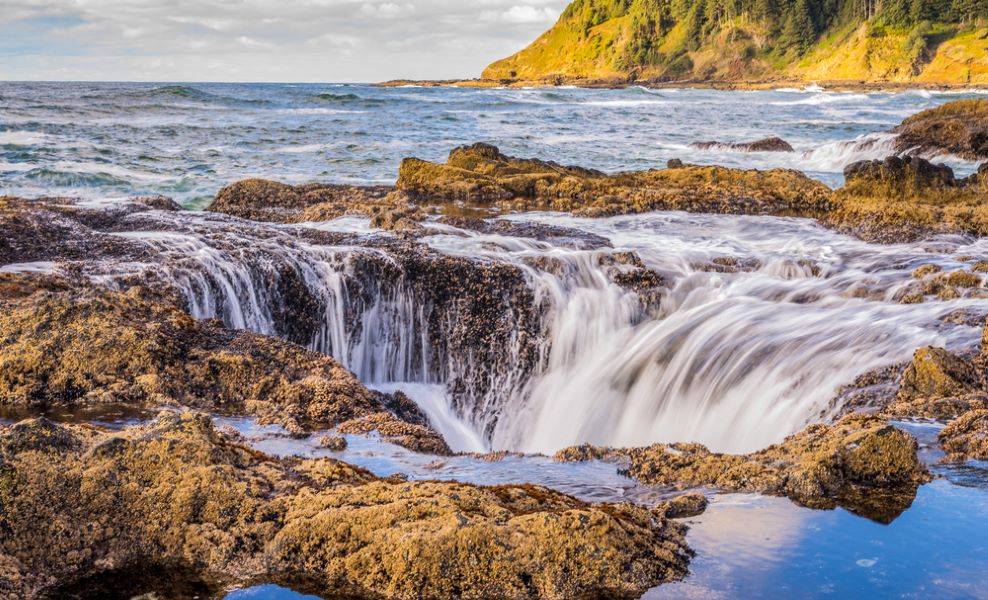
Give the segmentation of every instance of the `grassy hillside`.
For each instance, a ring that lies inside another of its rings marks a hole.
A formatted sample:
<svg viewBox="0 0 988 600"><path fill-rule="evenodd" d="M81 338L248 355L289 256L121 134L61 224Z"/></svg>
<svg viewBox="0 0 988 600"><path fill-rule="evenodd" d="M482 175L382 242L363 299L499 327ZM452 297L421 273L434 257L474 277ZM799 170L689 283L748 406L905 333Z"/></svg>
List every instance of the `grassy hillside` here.
<svg viewBox="0 0 988 600"><path fill-rule="evenodd" d="M519 53L490 65L483 73L483 79L562 82L577 80L707 80L730 81L759 80L872 81L988 84L988 0L576 0L566 8L556 25Z"/></svg>

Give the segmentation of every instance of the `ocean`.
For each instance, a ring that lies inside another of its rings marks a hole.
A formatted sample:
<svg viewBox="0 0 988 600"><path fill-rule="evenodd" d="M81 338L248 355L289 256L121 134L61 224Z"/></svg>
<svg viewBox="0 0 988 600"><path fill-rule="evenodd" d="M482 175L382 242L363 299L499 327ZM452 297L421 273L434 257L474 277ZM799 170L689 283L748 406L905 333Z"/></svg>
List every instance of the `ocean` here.
<svg viewBox="0 0 988 600"><path fill-rule="evenodd" d="M629 88L624 90L538 89L383 88L364 85L318 84L0 83L0 193L28 197L46 195L107 198L149 194L167 194L189 208L204 207L222 186L244 178L258 177L293 183L312 181L363 184L392 184L402 157L442 160L455 146L481 141L498 144L507 154L536 157L608 171L660 168L673 157L688 162L750 168L796 168L831 185L840 185L843 166L855 160L886 157L891 151L889 130L913 113L955 99L977 96L978 92L937 92L918 90L895 93L831 92L817 88L752 91ZM751 153L690 147L690 143L751 141L770 136L782 137L797 150L792 153ZM964 174L976 166L950 157L940 158Z"/></svg>

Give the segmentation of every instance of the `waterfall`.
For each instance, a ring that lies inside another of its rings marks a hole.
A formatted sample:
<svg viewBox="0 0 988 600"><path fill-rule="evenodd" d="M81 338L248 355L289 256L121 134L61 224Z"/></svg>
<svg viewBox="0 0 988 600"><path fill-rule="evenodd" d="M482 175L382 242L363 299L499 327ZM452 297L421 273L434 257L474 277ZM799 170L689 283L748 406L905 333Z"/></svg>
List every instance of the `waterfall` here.
<svg viewBox="0 0 988 600"><path fill-rule="evenodd" d="M230 326L283 336L335 357L369 385L385 390L404 389L423 406L437 428L463 450L498 449L545 453L580 442L619 446L694 440L719 451L746 452L778 441L810 422L828 419L839 407L830 405L839 387L870 370L909 359L915 349L924 345L971 346L981 336L977 326L945 323L943 317L962 308L988 314L988 301L975 298L904 306L895 297L911 284L913 268L933 261L946 269L964 268L960 255L988 257L988 245L950 238L937 245L876 246L836 234L807 220L667 213L589 220L549 214L513 217L518 224L577 228L609 241L613 247L576 244L565 238L536 239L501 233L482 233L436 224L428 236L414 244L368 231L365 223L346 223L350 233L323 231L318 237L310 227L250 224L234 219L190 213L167 216L156 230L118 233L146 244L153 259L144 265L109 265L101 278L125 282L137 272L178 290L194 317L220 317ZM655 298L626 281L646 268L664 283Z"/></svg>

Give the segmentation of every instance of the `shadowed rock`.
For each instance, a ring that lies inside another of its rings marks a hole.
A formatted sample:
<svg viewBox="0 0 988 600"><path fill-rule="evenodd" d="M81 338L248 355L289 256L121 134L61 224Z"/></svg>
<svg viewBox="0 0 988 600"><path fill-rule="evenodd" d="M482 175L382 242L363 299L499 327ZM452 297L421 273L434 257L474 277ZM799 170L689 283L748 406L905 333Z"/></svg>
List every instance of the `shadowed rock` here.
<svg viewBox="0 0 988 600"><path fill-rule="evenodd" d="M6 597L57 596L75 583L126 570L171 565L207 589L267 581L303 581L312 593L360 598L527 598L636 597L655 585L685 576L688 557L683 527L650 510L630 504L591 504L536 485L483 487L453 482L400 482L380 479L365 470L332 460L277 459L240 446L216 431L206 416L170 414L147 425L112 433L81 426L59 427L38 420L0 428L0 589ZM36 443L24 445L25 431L41 429Z"/></svg>
<svg viewBox="0 0 988 600"><path fill-rule="evenodd" d="M247 179L222 188L207 210L259 221L290 223L309 221L324 221L347 214L368 214L375 212L372 208L381 209L388 204L386 200L393 188L389 186L358 186L311 183L297 186L261 179Z"/></svg>

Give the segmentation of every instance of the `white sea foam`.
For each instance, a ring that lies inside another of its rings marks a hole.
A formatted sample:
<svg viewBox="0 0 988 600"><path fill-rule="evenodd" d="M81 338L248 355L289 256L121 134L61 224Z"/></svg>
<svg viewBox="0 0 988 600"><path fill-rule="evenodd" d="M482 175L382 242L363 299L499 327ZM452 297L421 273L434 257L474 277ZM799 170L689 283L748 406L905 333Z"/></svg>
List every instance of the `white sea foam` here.
<svg viewBox="0 0 988 600"><path fill-rule="evenodd" d="M31 131L20 131L14 130L12 131L0 131L0 146L6 145L15 146L31 146L43 144L52 139L47 135L43 133Z"/></svg>

